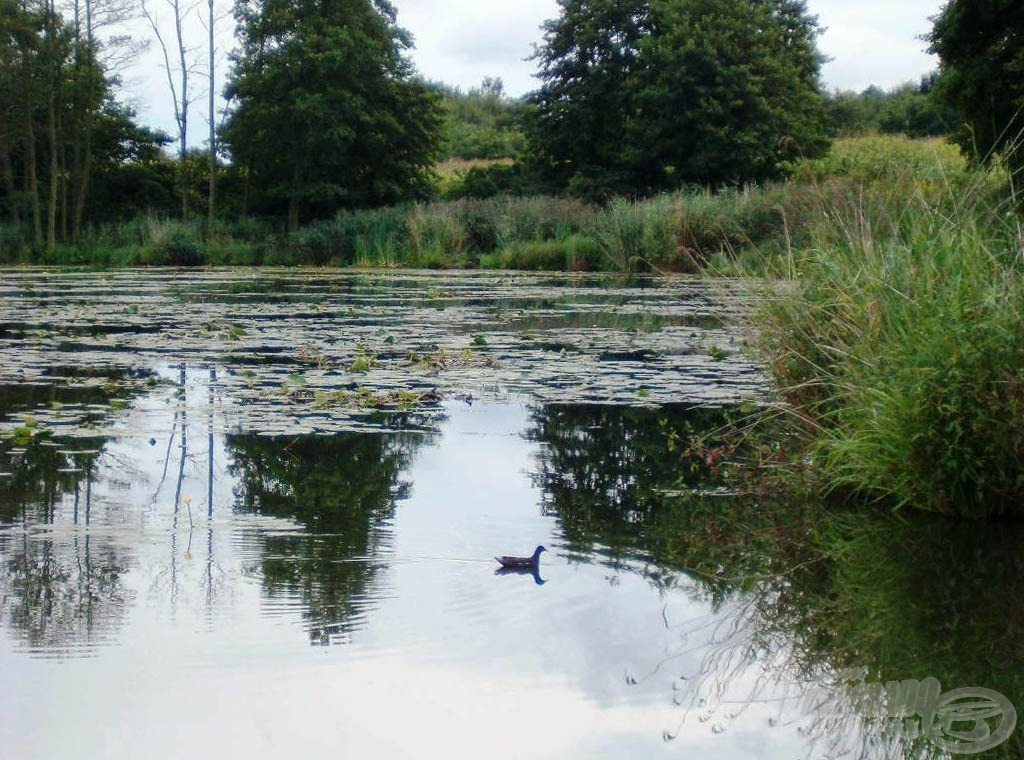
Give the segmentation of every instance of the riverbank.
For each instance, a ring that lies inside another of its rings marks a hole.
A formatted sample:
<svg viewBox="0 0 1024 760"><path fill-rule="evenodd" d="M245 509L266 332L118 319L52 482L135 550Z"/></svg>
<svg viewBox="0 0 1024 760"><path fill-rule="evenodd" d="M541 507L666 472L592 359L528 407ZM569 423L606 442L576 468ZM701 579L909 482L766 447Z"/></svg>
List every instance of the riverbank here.
<svg viewBox="0 0 1024 760"><path fill-rule="evenodd" d="M827 205L854 203L865 188L909 175L920 177L938 171L949 178L966 170L955 149L940 141L877 137L839 140L827 158L796 164L791 182L711 193L704 188L665 194L639 201L620 199L602 206L563 196L504 197L414 204L342 213L288 235L267 221L248 219L221 223L209 234L200 219L191 222L144 216L129 222L90 229L75 246L59 245L51 253L31 244L27 231L0 227L0 263L98 267L235 265L466 268L583 271L660 271L675 272L764 271L765 264L809 243Z"/></svg>
<svg viewBox="0 0 1024 760"><path fill-rule="evenodd" d="M1024 245L1017 205L997 173L977 171L957 177L911 175L889 187L879 185L866 190L856 204L829 206L828 223L814 226L809 246L792 252L777 273L793 281L780 297L771 299L756 318L761 351L808 444L801 456L813 462L828 492L964 517L1024 516Z"/></svg>
<svg viewBox="0 0 1024 760"><path fill-rule="evenodd" d="M508 198L418 205L344 214L286 237L249 222L204 242L196 227L150 219L99 231L75 249L58 249L53 261L4 241L2 259L52 264L358 264L371 267L516 268L545 270L680 271L716 275L755 275L794 283L766 294L750 325L791 424L790 457L802 467L811 462L818 489L834 495L967 517L1020 516L1024 492L1024 270L1019 214L1001 169L974 170L946 143L885 137L840 140L828 157L798 164L789 183L720 193L682 192L637 202L619 200L601 208L568 198ZM712 360L724 351L719 340L699 347ZM637 387L634 395L650 403L649 389Z"/></svg>

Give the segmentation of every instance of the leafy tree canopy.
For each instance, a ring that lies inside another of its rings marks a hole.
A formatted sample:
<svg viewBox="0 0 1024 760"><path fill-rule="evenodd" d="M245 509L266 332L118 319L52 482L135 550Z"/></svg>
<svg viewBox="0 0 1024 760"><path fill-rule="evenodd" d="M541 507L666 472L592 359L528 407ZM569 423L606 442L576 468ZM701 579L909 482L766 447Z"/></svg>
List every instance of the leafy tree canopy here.
<svg viewBox="0 0 1024 760"><path fill-rule="evenodd" d="M783 162L804 155L819 155L827 147L818 77L821 59L814 42L819 28L801 0L656 0L630 4L612 0L560 0L561 17L545 24L544 44L537 50L542 86L532 98L538 108L529 133L545 169L582 193L612 191L646 193L687 183L724 184L763 180L780 175Z"/></svg>
<svg viewBox="0 0 1024 760"><path fill-rule="evenodd" d="M339 208L388 204L425 190L439 142L440 114L437 95L413 77L412 65L403 54L411 45L409 34L397 26L393 7L381 0L237 0L235 11L239 25L240 47L234 57L234 69L227 90L233 109L224 134L235 160L249 172L252 191L268 213L287 209L290 228L298 225L300 205L315 215L329 214Z"/></svg>
<svg viewBox="0 0 1024 760"><path fill-rule="evenodd" d="M920 83L907 82L888 91L872 86L859 93L850 91L839 91L826 96L826 116L830 132L835 135L846 136L876 132L886 134L903 134L913 138L951 135L958 127L960 121L958 113L936 94L937 73L931 73L921 78Z"/></svg>
<svg viewBox="0 0 1024 760"><path fill-rule="evenodd" d="M492 159L517 157L526 145L522 127L523 117L527 107L524 101L506 96L501 78L485 77L479 87L471 88L468 92L440 83L433 83L429 85L441 94L445 116L442 159Z"/></svg>
<svg viewBox="0 0 1024 760"><path fill-rule="evenodd" d="M940 56L940 91L960 115L963 126L954 137L966 152L987 162L994 153L1003 152L1020 141L1024 127L1024 6L1018 0L949 0L936 19L930 38L932 52ZM1017 167L1024 166L1024 151L1017 150L1013 162Z"/></svg>

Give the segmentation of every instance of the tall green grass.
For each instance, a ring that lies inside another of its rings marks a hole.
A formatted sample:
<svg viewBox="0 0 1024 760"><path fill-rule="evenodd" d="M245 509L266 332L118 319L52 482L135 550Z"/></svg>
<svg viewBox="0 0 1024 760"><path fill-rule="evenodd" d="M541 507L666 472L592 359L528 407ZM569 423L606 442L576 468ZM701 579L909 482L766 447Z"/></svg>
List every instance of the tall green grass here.
<svg viewBox="0 0 1024 760"><path fill-rule="evenodd" d="M761 343L780 388L815 436L809 452L832 489L882 499L893 504L970 517L1024 514L1024 239L1012 198L996 193L1006 179L982 171L914 172L864 187L856 200L823 199L809 247L791 251L780 273L790 281L759 315Z"/></svg>
<svg viewBox="0 0 1024 760"><path fill-rule="evenodd" d="M377 209L346 211L328 219L311 222L295 233L286 233L267 222L244 220L219 223L214 230L204 230L201 220L186 222L146 215L124 223L89 229L77 243L46 251L35 246L24 231L0 227L0 262L108 266L157 265L260 265L463 267L494 266L583 270L698 272L712 261L730 265L746 254L755 267L764 257L782 252L805 225L807 187L794 184L711 193L700 188L640 200L616 199L604 207L562 196L500 197L402 205Z"/></svg>

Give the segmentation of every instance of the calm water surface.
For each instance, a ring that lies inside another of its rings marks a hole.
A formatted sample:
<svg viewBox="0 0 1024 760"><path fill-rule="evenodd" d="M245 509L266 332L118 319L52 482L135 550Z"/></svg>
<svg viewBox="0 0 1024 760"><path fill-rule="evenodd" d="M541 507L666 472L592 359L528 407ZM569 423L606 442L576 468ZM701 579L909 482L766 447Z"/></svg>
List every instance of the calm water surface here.
<svg viewBox="0 0 1024 760"><path fill-rule="evenodd" d="M932 743L887 738L877 725L838 721L807 702L843 668L863 664L872 680L938 677L945 688L989 686L1022 705L1022 535L1013 525L979 528L858 513L822 518L820 508L740 495L734 473L745 452L728 449L715 431L767 399L756 369L737 350L709 362L707 346L739 346L733 296L709 295L696 285L521 279L512 286L481 279L396 278L395 284L280 276L257 286L235 273L205 275L189 287L133 275L119 283L8 272L0 402L0 758L361 757L710 757L939 756ZM529 554L538 543L548 548L537 573L497 574L493 554ZM91 320L107 314L102 331L53 317L55 300L68 309L78 291ZM203 309L225 309L242 292L255 306L202 333ZM306 333L290 320L318 292L323 296ZM569 387L562 362L594 378ZM409 361L406 349L428 355L447 344L441 360ZM1017 737L989 754L1016 757ZM681 366L705 378L690 393ZM611 303L625 315L609 322L597 314ZM368 369L351 364L360 355L373 357Z"/></svg>

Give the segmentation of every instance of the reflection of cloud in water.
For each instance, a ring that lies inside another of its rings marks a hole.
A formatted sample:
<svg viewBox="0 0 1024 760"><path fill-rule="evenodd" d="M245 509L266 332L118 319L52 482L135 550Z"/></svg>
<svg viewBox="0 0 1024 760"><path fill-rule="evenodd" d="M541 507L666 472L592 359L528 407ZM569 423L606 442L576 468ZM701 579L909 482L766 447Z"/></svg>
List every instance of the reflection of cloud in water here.
<svg viewBox="0 0 1024 760"><path fill-rule="evenodd" d="M116 423L125 434L104 444L94 467L89 527L73 524L73 491L65 487L50 513L42 500L4 513L0 550L6 562L27 542L30 565L47 551L56 559L50 582L73 584L86 537L91 561L119 568L116 584L84 584L108 599L94 603L90 630L72 589L67 606L33 607L48 626L30 653L64 652L60 665L23 656L26 638L7 611L0 627L0 671L11 676L0 700L1 753L27 759L69 756L77 746L104 747L108 757L179 757L187 745L206 755L265 757L336 754L339 747L353 755L478 757L490 751L534 757L610 756L795 757L806 749L802 722L772 700L817 672L796 669L828 655L810 650L807 633L846 622L823 614L820 566L809 566L803 579L785 572L803 559L768 539L794 535L767 510L742 508L728 497L705 497L707 483L723 476L701 457L679 478L682 444L668 457L667 429L704 419L690 412L550 408L548 416L517 405L446 403L437 434L346 434L321 438L221 436L224 424L204 385L205 371L187 373L188 458L180 465L181 398L172 384L133 401ZM493 554L527 553L540 542L551 550L541 559L542 586L530 579L495 577ZM1010 591L997 564L988 601ZM871 540L863 562L875 568L883 541ZM901 586L919 589L914 562ZM54 714L76 731L51 731ZM211 411L214 483L208 480ZM935 673L950 687L972 685ZM905 558L902 543L892 543L893 558ZM345 646L310 647L324 640Z"/></svg>
<svg viewBox="0 0 1024 760"><path fill-rule="evenodd" d="M678 757L681 746L661 740L661 730L673 712L642 704L602 705L592 701L557 674L508 675L504 678L394 653L368 658L324 658L315 650L302 662L290 662L286 670L274 659L255 660L226 679L222 670L192 668L185 679L172 662L147 663L144 672L116 682L100 668L77 668L75 689L44 694L45 683L32 685L29 691L75 732L48 730L49 722L22 724L20 736L32 736L31 744L18 737L5 747L20 758L71 756L73 747L103 747L107 760L180 758L185 750L181 727L187 726L187 746L209 757L331 756L341 751L346 757L424 757L475 758L489 754L535 758L598 757ZM751 757L756 737L738 729L733 735L688 737L685 749L702 758ZM90 701L118 705L117 722L93 720ZM761 747L757 757L792 758L793 746L781 741L777 747ZM142 678L159 688L138 689ZM168 720L168 705L174 705L173 718ZM127 691L133 699L118 701Z"/></svg>

